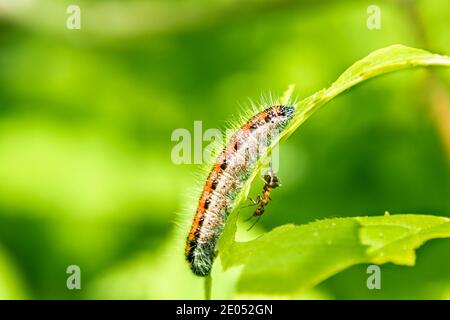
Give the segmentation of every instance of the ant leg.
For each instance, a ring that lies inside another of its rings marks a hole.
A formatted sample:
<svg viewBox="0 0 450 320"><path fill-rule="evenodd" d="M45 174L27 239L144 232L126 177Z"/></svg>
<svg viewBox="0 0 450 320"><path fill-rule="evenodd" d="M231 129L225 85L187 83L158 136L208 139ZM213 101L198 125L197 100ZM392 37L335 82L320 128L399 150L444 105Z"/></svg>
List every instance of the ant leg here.
<svg viewBox="0 0 450 320"><path fill-rule="evenodd" d="M258 222L261 216L257 216L257 218L253 224L246 230L249 231L258 223Z"/></svg>
<svg viewBox="0 0 450 320"><path fill-rule="evenodd" d="M259 205L260 204L262 200L262 196L260 195L259 194L255 200L251 199L250 199L253 203L251 205L245 206L243 208L251 206ZM252 219L255 215L256 214L253 214L248 218L243 221L246 222Z"/></svg>
<svg viewBox="0 0 450 320"><path fill-rule="evenodd" d="M250 200L251 204L244 206L239 207L241 208L245 208L258 205L261 203L262 199L262 198L259 194L256 199L250 199L252 198L247 199Z"/></svg>
<svg viewBox="0 0 450 320"><path fill-rule="evenodd" d="M259 204L259 203L258 199L255 200L250 198L247 200L250 200L251 204L243 206L240 206L240 208L245 208L255 206Z"/></svg>

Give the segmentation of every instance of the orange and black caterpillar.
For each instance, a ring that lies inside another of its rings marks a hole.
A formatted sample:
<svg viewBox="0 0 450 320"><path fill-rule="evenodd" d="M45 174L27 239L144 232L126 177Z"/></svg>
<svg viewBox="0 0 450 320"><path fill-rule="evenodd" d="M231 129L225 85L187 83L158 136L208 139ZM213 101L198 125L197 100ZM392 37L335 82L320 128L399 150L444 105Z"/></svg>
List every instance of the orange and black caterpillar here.
<svg viewBox="0 0 450 320"><path fill-rule="evenodd" d="M207 178L199 199L197 207L190 231L187 238L185 249L185 255L194 274L201 276L206 276L210 273L215 255L216 245L224 227L226 220L234 205L235 199L242 189L244 184L255 169L258 161L267 151L272 142L284 129L295 114L295 107L284 105L276 105L263 110L252 117L233 134L229 142L224 148L217 158Z"/></svg>

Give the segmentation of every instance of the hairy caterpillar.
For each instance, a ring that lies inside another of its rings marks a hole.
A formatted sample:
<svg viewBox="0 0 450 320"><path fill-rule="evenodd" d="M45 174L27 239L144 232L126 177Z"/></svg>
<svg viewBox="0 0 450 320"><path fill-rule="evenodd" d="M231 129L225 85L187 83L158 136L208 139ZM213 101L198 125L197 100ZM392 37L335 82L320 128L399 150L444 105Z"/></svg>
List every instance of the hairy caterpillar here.
<svg viewBox="0 0 450 320"><path fill-rule="evenodd" d="M207 178L199 199L190 231L187 238L185 249L185 255L194 274L201 276L206 276L210 273L215 255L216 244L222 232L227 218L233 207L235 198L242 189L244 184L254 170L258 160L267 153L267 149L283 130L294 116L295 108L289 105L274 105L258 113L245 122L232 136L217 158Z"/></svg>

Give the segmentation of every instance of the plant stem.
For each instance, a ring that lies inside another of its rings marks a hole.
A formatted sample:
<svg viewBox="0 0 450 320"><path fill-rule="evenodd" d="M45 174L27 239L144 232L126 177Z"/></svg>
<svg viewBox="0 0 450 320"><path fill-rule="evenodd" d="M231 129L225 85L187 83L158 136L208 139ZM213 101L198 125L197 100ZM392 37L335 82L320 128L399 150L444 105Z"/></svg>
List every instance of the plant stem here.
<svg viewBox="0 0 450 320"><path fill-rule="evenodd" d="M204 286L205 300L211 300L212 282L212 277L210 273L204 280Z"/></svg>

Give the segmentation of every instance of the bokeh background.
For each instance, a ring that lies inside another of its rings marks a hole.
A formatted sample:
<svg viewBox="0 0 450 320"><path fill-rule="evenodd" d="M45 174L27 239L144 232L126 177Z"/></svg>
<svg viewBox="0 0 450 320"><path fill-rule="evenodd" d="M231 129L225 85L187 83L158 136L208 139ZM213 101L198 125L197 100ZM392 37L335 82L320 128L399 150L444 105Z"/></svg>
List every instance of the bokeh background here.
<svg viewBox="0 0 450 320"><path fill-rule="evenodd" d="M388 1L193 0L125 1L91 0L0 0L0 299L132 299L202 298L202 281L191 275L182 255L184 230L177 225L190 220L193 213L179 216L193 187L196 165L175 165L171 160L171 133L179 127L193 131L194 120L203 120L203 128L224 128L225 121L237 116L249 97L256 100L265 92L282 93L290 83L296 84L296 94L300 99L332 83L346 67L376 49L397 43L424 48L443 54L450 54L450 2L440 0ZM285 223L301 224L325 217L379 215L387 210L393 213L418 213L450 216L450 71L437 68L432 76L428 70L420 69L400 72L369 81L334 100L307 121L281 148L281 187L273 195L273 202L254 232L260 233ZM431 241L419 249L416 267L382 266L382 289L370 291L366 286L366 266L355 266L329 279L315 289L289 298L371 299L450 298L450 239ZM234 292L237 270L223 273L216 267L212 298L249 297ZM81 290L66 289L66 267L73 264L81 266ZM66 29L67 5L76 3L81 9L81 30ZM367 29L367 6L374 4L381 8L381 30Z"/></svg>

